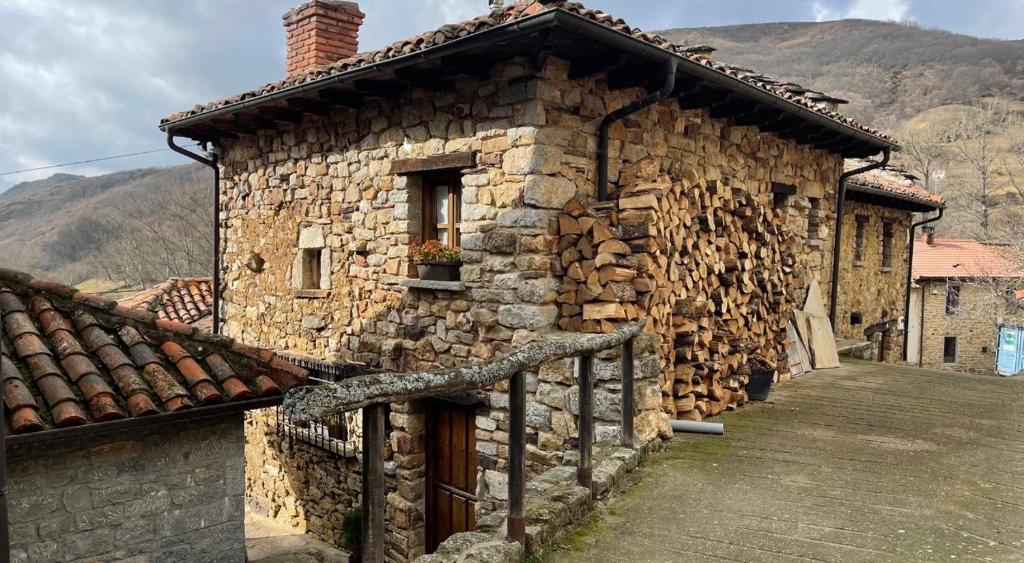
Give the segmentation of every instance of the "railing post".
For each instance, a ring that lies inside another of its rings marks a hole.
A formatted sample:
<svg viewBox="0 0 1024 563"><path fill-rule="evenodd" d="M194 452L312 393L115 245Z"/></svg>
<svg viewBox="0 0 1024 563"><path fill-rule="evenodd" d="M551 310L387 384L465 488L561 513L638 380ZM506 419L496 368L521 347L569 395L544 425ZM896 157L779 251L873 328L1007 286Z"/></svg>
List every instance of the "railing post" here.
<svg viewBox="0 0 1024 563"><path fill-rule="evenodd" d="M525 378L523 373L518 372L511 377L509 387L509 411L510 415L508 477L508 540L518 542L526 549L526 532L524 516L525 493L526 405Z"/></svg>
<svg viewBox="0 0 1024 563"><path fill-rule="evenodd" d="M592 489L592 456L593 434L593 392L592 371L593 357L590 353L579 357L578 363L579 405L579 463L577 473L577 481L579 485L588 489Z"/></svg>
<svg viewBox="0 0 1024 563"><path fill-rule="evenodd" d="M362 560L368 563L384 563L385 509L385 498L386 490L383 455L384 451L385 406L380 404L363 407L362 416L363 420L362 485Z"/></svg>
<svg viewBox="0 0 1024 563"><path fill-rule="evenodd" d="M634 448L634 339L630 338L622 345L621 358L621 391L622 395L621 402L621 446L629 448Z"/></svg>

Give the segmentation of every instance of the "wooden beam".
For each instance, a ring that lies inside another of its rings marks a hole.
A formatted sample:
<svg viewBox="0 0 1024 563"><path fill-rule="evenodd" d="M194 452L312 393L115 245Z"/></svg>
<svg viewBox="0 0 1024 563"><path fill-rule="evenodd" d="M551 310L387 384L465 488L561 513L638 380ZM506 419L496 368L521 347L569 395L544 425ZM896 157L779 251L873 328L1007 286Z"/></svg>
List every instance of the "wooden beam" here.
<svg viewBox="0 0 1024 563"><path fill-rule="evenodd" d="M245 125L236 119L229 118L213 119L212 121L212 125L215 129L228 131L241 134L250 135L256 135L257 130L251 127Z"/></svg>
<svg viewBox="0 0 1024 563"><path fill-rule="evenodd" d="M777 110L768 109L764 109L735 117L733 124L736 126L752 126L756 125L769 124L786 117Z"/></svg>
<svg viewBox="0 0 1024 563"><path fill-rule="evenodd" d="M525 376L523 372L517 372L511 378L509 384L509 443L508 466L508 510L507 537L509 541L519 542L526 549L526 530L524 512L525 505L526 469L526 405Z"/></svg>
<svg viewBox="0 0 1024 563"><path fill-rule="evenodd" d="M318 94L320 98L326 102L336 105L355 109L362 108L365 104L365 99L359 94L353 91L330 88L328 89L320 90Z"/></svg>
<svg viewBox="0 0 1024 563"><path fill-rule="evenodd" d="M774 122L758 125L759 131L767 133L773 133L791 130L796 127L799 127L802 122L800 118L788 116Z"/></svg>
<svg viewBox="0 0 1024 563"><path fill-rule="evenodd" d="M414 87L430 91L441 91L453 88L456 80L455 76L441 66L432 66L428 67L408 67L395 70L395 77L402 81Z"/></svg>
<svg viewBox="0 0 1024 563"><path fill-rule="evenodd" d="M400 175L405 175L430 171L451 169L455 170L469 168L475 166L475 152L460 152L449 154L426 157L395 160L391 162L389 174Z"/></svg>
<svg viewBox="0 0 1024 563"><path fill-rule="evenodd" d="M579 441L579 459L577 473L577 484L592 491L593 473L592 469L593 427L594 390L593 385L593 355L585 354L578 357L579 417L578 437Z"/></svg>
<svg viewBox="0 0 1024 563"><path fill-rule="evenodd" d="M348 378L339 383L303 386L290 390L283 406L287 415L299 422L317 420L378 403L402 402L445 395L451 395L486 388L509 378L514 374L557 359L576 357L619 346L643 330L647 320L640 320L606 334L573 334L565 336L552 336L517 348L508 355L480 365L446 368L429 372L407 373L378 373Z"/></svg>
<svg viewBox="0 0 1024 563"><path fill-rule="evenodd" d="M285 108L275 107L263 107L258 110L260 115L271 120L278 122L297 124L302 123L303 119L303 115L301 112Z"/></svg>
<svg viewBox="0 0 1024 563"><path fill-rule="evenodd" d="M359 80L354 83L355 90L368 97L373 97L391 100L399 98L405 91L407 86L397 84L393 81L387 81Z"/></svg>
<svg viewBox="0 0 1024 563"><path fill-rule="evenodd" d="M696 109L708 107L724 99L728 95L725 91L709 89L703 87L699 87L689 93L685 94L679 98L679 104L681 109Z"/></svg>
<svg viewBox="0 0 1024 563"><path fill-rule="evenodd" d="M276 129L276 122L272 120L262 117L254 113L242 113L236 114L235 118L241 123L257 129Z"/></svg>
<svg viewBox="0 0 1024 563"><path fill-rule="evenodd" d="M739 100L728 98L724 101L714 105L709 109L711 119L721 119L732 118L756 112L762 106L745 100Z"/></svg>
<svg viewBox="0 0 1024 563"><path fill-rule="evenodd" d="M577 80L591 77L595 75L604 74L625 64L628 55L622 54L612 55L605 53L594 53L594 55L585 58L573 61L570 66L569 77L570 80Z"/></svg>
<svg viewBox="0 0 1024 563"><path fill-rule="evenodd" d="M304 113L310 114L322 117L330 117L332 114L331 104L317 100L305 98L294 98L287 101L288 105Z"/></svg>
<svg viewBox="0 0 1024 563"><path fill-rule="evenodd" d="M662 83L664 80L663 66L641 65L624 66L611 70L608 74L608 86L609 90L614 91L631 88L642 87L649 90L648 85L654 82Z"/></svg>
<svg viewBox="0 0 1024 563"><path fill-rule="evenodd" d="M368 563L383 563L385 552L385 497L387 493L384 467L385 413L386 407L382 403L363 407L362 466L362 559Z"/></svg>

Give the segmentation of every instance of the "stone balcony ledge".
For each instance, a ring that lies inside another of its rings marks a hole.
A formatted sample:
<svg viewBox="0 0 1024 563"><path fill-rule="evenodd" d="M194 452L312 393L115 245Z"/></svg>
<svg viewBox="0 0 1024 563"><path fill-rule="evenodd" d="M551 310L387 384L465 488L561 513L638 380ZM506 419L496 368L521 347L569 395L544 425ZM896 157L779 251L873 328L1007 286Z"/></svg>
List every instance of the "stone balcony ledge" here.
<svg viewBox="0 0 1024 563"><path fill-rule="evenodd" d="M414 278L405 278L398 281L401 286L410 288L437 291L443 291L460 292L465 291L467 287L465 283L461 281L445 281L425 280Z"/></svg>

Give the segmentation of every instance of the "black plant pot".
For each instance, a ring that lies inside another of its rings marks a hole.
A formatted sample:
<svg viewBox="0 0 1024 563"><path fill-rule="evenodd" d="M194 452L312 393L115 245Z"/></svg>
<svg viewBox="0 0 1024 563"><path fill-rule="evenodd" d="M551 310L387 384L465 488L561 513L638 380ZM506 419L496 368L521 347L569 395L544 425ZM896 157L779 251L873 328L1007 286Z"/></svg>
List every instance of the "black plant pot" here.
<svg viewBox="0 0 1024 563"><path fill-rule="evenodd" d="M460 273L461 263L416 263L419 279L423 280L438 281L459 281L460 277Z"/></svg>
<svg viewBox="0 0 1024 563"><path fill-rule="evenodd" d="M773 382L774 374L773 370L761 368L752 368L750 377L745 389L750 400L759 401L764 401L768 399L769 393Z"/></svg>

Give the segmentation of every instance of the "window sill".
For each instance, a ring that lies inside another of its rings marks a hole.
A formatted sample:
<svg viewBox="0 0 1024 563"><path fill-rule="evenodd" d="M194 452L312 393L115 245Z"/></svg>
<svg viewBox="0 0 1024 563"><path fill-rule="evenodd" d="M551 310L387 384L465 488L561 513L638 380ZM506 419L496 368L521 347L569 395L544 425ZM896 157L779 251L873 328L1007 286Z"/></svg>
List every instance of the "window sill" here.
<svg viewBox="0 0 1024 563"><path fill-rule="evenodd" d="M891 267L883 267L879 270L883 273L889 273L893 271L893 268Z"/></svg>
<svg viewBox="0 0 1024 563"><path fill-rule="evenodd" d="M851 264L855 267L863 267L865 264L865 262L863 261L855 261Z"/></svg>
<svg viewBox="0 0 1024 563"><path fill-rule="evenodd" d="M404 278L399 281L401 286L416 289L439 291L461 292L466 290L466 284L461 281L445 281L423 280L416 278Z"/></svg>
<svg viewBox="0 0 1024 563"><path fill-rule="evenodd" d="M816 248L821 248L825 242L819 239L807 239L805 242L805 246Z"/></svg>
<svg viewBox="0 0 1024 563"><path fill-rule="evenodd" d="M321 299L329 297L330 293L330 290L314 289L291 289L291 295L296 298L307 299Z"/></svg>

